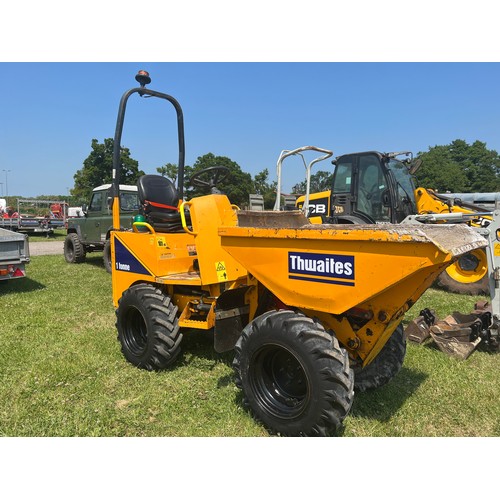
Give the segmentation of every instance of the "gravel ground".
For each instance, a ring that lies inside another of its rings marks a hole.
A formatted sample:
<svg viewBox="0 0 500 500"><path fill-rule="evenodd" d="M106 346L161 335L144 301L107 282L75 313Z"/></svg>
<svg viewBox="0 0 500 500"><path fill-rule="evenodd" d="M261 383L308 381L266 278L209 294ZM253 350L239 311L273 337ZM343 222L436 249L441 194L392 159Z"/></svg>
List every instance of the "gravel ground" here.
<svg viewBox="0 0 500 500"><path fill-rule="evenodd" d="M48 255L52 255L63 254L64 242L62 241L40 241L38 242L30 242L29 245L30 256Z"/></svg>

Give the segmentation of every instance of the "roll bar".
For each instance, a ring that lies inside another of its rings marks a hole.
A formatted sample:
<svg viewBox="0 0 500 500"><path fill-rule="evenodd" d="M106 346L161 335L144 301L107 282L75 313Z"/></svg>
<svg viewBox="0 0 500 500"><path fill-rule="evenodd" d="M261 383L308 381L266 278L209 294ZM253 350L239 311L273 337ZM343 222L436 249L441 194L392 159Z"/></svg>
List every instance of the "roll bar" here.
<svg viewBox="0 0 500 500"><path fill-rule="evenodd" d="M178 141L179 145L178 176L178 187L179 199L183 199L183 190L185 151L184 130L184 125L182 108L176 99L169 95L146 88L145 85L150 83L151 79L147 71L140 70L135 78L139 82L140 87L130 89L123 94L119 106L114 139L113 156L112 187L112 191L113 203L112 207L113 219L113 228L117 231L120 227L120 219L119 190L121 169L120 158L121 140L126 107L129 97L137 92L140 96L157 97L169 101L175 108L177 115Z"/></svg>
<svg viewBox="0 0 500 500"><path fill-rule="evenodd" d="M316 163L325 160L333 155L332 151L314 146L305 146L291 150L283 150L280 155L277 162L277 195L275 204L273 210L279 211L281 207L281 195L282 163L284 159L295 154L301 156L303 162L306 170L306 192L305 201L302 209L305 215L307 215L308 211L310 191L310 179L312 166ZM313 160L307 165L302 153L310 150L325 153L324 155Z"/></svg>

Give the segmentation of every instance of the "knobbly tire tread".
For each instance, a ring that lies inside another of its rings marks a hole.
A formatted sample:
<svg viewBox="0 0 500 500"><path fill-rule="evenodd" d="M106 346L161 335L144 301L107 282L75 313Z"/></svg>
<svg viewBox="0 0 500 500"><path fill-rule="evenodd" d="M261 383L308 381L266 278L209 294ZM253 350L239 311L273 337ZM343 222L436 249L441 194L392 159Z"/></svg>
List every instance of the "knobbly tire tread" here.
<svg viewBox="0 0 500 500"><path fill-rule="evenodd" d="M398 374L402 367L406 352L406 339L404 333L403 327L400 323L383 348L377 356L369 365L364 368L353 366L354 374L354 385L355 391L361 392L378 388L388 383Z"/></svg>
<svg viewBox="0 0 500 500"><path fill-rule="evenodd" d="M111 251L111 244L110 239L107 239L104 245L103 250L103 261L105 269L108 273L112 272Z"/></svg>
<svg viewBox="0 0 500 500"><path fill-rule="evenodd" d="M174 363L181 351L180 345L182 340L177 316L178 308L172 302L170 297L166 295L160 290L148 284L139 284L131 287L125 291L119 301L116 312L118 337L124 357L131 363L137 367L151 371L164 369ZM135 336L131 328L126 326L131 314L141 315L146 329L145 338L137 339L140 335L135 330Z"/></svg>
<svg viewBox="0 0 500 500"><path fill-rule="evenodd" d="M347 353L339 344L336 338L325 331L320 323L299 313L287 310L268 312L256 318L245 327L235 347L233 366L236 386L243 391L243 404L253 415L255 419L263 424L271 433L287 436L323 436L340 433L343 421L352 407L354 392L354 376L350 367ZM299 357L309 379L309 401L297 416L291 419L271 414L262 404L262 400L254 391L251 379L255 376L256 368L251 369L250 365L262 350L277 343L293 353L294 357Z"/></svg>
<svg viewBox="0 0 500 500"><path fill-rule="evenodd" d="M85 261L86 253L85 247L81 242L76 233L71 233L66 236L64 243L64 254L66 262L71 263L81 263ZM68 250L70 244L72 248L72 252Z"/></svg>
<svg viewBox="0 0 500 500"><path fill-rule="evenodd" d="M446 271L446 269L440 273L434 284L439 288L449 292L465 295L489 295L489 281L487 273L481 280L474 283L461 283L452 278Z"/></svg>

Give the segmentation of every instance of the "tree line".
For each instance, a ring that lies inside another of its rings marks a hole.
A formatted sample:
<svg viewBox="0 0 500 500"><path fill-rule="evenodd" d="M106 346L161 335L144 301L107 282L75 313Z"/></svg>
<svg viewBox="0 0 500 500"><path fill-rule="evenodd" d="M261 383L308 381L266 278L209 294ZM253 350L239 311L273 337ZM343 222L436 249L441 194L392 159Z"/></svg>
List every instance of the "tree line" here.
<svg viewBox="0 0 500 500"><path fill-rule="evenodd" d="M276 189L276 182L269 181L269 172L266 168L253 177L242 169L236 162L225 156L217 156L210 152L197 158L193 165L185 165L184 170L184 182L185 194L188 199L197 196L208 194L208 190L190 185L189 179L194 173L206 168L217 166L223 166L229 169L230 173L226 180L222 180L217 187L228 196L232 203L242 207L248 203L250 193L262 194L267 208L274 204ZM114 139L108 138L100 144L96 138L91 141L91 151L88 157L84 160L82 168L77 171L74 176L75 186L70 192L73 198L78 200L82 203L87 203L94 187L112 182L112 164ZM121 146L120 153L121 171L120 184L136 184L137 180L144 172L139 167L138 161L132 158L129 149ZM157 173L170 179L176 184L178 169L177 165L170 163L155 168Z"/></svg>
<svg viewBox="0 0 500 500"><path fill-rule="evenodd" d="M439 192L500 192L500 155L494 150L488 149L486 143L477 140L470 144L461 139L456 139L449 144L432 146L425 152L420 152L415 156L423 161L415 176L415 185L433 189ZM269 180L269 170L265 168L254 176L246 172L234 161L227 157L208 153L197 158L193 165L185 165L184 184L187 199L209 193L205 189L189 185L189 179L194 173L206 168L216 166L224 166L230 170L230 176L217 187L227 195L231 202L242 207L247 206L250 193L263 195L265 208L269 209L274 206L277 182ZM88 202L93 188L102 184L111 183L113 147L113 139L109 138L100 144L96 138L92 140L90 153L74 176L75 185L71 191L72 199ZM120 157L122 166L121 177L121 184L135 184L140 176L145 174L139 167L138 161L132 158L128 148L122 147ZM311 193L329 189L332 180L333 166L327 170L319 170L311 175ZM176 182L178 173L177 165L170 163L156 167L156 172ZM295 185L292 189L292 194L303 194L305 190L305 181Z"/></svg>

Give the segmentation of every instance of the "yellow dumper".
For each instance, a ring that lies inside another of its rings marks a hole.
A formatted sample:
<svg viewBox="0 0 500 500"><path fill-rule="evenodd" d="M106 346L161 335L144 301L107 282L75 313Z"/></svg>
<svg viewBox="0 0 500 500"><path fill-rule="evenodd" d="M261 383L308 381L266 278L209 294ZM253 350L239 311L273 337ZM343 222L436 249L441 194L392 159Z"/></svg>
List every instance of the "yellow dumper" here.
<svg viewBox="0 0 500 500"><path fill-rule="evenodd" d="M235 378L253 415L272 432L284 435L330 435L340 428L352 405L354 391L378 387L388 382L400 370L405 354L405 340L401 323L403 316L446 266L466 252L486 246L486 240L466 226L338 225L311 225L301 211L243 211L232 205L226 196L218 193L215 184L223 169L217 167L198 172L190 181L209 186L213 193L182 202L183 147L182 112L172 97L145 88L141 81L141 87L130 91L122 98L115 137L115 147L119 146L126 99L134 93L164 98L173 103L178 113L180 151L178 188L163 176L147 175L139 179L138 192L144 210L131 231L120 230L117 220L111 239L113 299L116 308L118 336L125 358L138 367L150 370L162 369L172 364L180 353L182 337L190 329L213 330L216 351L222 352L233 349ZM119 214L119 192L115 189L112 212ZM119 163L115 163L115 185L119 186Z"/></svg>

